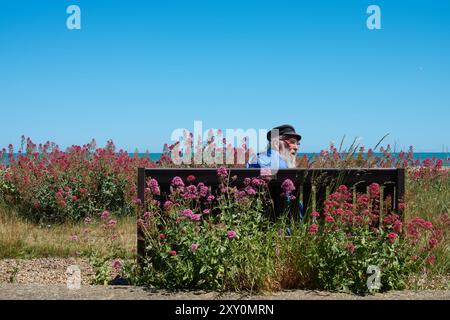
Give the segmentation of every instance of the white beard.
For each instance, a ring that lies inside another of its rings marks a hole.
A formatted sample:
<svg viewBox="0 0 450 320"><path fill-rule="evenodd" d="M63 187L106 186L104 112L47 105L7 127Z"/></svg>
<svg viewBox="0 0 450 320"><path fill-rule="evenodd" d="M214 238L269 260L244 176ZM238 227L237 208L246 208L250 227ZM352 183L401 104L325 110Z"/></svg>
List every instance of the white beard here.
<svg viewBox="0 0 450 320"><path fill-rule="evenodd" d="M291 154L289 150L283 147L282 146L282 150L280 150L280 156L287 164L288 168L295 168L296 166L296 156Z"/></svg>

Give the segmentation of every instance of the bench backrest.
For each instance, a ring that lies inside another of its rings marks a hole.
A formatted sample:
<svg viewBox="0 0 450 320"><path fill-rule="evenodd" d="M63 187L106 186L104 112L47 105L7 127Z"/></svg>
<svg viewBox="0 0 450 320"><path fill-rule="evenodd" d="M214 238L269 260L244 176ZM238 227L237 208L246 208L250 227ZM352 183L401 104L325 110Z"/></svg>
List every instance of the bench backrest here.
<svg viewBox="0 0 450 320"><path fill-rule="evenodd" d="M290 205L291 214L298 211L298 202L302 201L305 214L321 210L324 199L340 185L345 185L351 189L353 193L366 193L369 185L376 182L381 186L380 205L380 214L386 214L394 209L398 214L402 214L400 202L404 200L405 188L405 169L387 169L383 168L375 169L357 169L281 169L277 171L276 175L272 176L269 185L274 210L273 214L276 215L285 209L285 202L281 197L281 184L287 179L291 179L296 188L296 197L297 201ZM196 177L196 182L203 182L213 189L219 185L220 181L217 175L217 169L205 168L156 168L150 169L140 168L138 172L138 196L144 208L146 182L148 178L156 179L160 186L162 198L170 192L170 185L173 178L177 176L185 181L190 174ZM228 169L231 177L235 177L233 185L243 184L245 178L261 177L261 169L240 169ZM142 235L138 228L138 255L142 253L144 244L140 239Z"/></svg>

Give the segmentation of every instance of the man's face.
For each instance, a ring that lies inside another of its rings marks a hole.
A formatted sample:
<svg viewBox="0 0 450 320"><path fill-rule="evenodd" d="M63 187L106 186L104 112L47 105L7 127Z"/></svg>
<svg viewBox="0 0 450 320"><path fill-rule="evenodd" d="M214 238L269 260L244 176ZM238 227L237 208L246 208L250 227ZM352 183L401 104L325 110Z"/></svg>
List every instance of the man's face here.
<svg viewBox="0 0 450 320"><path fill-rule="evenodd" d="M281 139L280 140L280 147L279 151L281 156L287 161L289 167L295 167L295 161L296 157L299 147L299 142L296 138L292 137L285 137Z"/></svg>
<svg viewBox="0 0 450 320"><path fill-rule="evenodd" d="M284 148L288 150L288 151L292 156L296 156L297 153L299 148L299 142L296 138L292 137L288 137L281 140L282 143Z"/></svg>

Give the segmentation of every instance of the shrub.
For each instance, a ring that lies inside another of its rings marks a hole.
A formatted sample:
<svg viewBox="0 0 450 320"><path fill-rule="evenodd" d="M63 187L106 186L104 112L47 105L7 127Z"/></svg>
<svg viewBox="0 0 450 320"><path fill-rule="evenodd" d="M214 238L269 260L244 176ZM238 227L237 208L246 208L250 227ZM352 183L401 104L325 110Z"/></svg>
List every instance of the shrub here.
<svg viewBox="0 0 450 320"><path fill-rule="evenodd" d="M186 185L180 178L176 177L172 180L172 192L162 210L150 189L147 194L149 206L148 211L139 222L145 230L146 238L145 267L138 282L142 284L168 288L255 290L264 288L269 274L273 271L273 245L274 235L265 216L265 182L257 178L243 189L230 186L226 168L220 168L218 173L222 182L216 195L212 195L210 190L203 183ZM148 183L155 185L153 179Z"/></svg>
<svg viewBox="0 0 450 320"><path fill-rule="evenodd" d="M58 146L52 143L36 146L29 138L26 143L26 152L19 151L18 157L14 156L13 146L9 147L8 155L4 149L2 157L8 157L8 166L3 164L0 168L0 199L15 210L23 217L35 222L52 222L79 221L88 216L94 216L108 209L120 215L126 215L133 212L133 206L132 202L136 195L137 167L155 167L149 158L130 157L125 151L116 152L114 144L110 140L104 148L96 148L94 141L82 147L73 145L64 152L60 151Z"/></svg>

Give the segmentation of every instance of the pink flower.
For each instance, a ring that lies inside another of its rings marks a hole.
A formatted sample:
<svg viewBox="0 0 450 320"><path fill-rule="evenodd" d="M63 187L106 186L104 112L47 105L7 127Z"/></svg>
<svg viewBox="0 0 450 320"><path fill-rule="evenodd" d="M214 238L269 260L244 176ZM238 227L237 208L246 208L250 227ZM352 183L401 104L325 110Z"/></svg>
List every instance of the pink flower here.
<svg viewBox="0 0 450 320"><path fill-rule="evenodd" d="M143 219L146 220L147 220L151 217L151 213L149 212L145 212L143 216Z"/></svg>
<svg viewBox="0 0 450 320"><path fill-rule="evenodd" d="M195 176L191 175L190 174L187 178L187 180L190 184L191 183L195 182L196 178Z"/></svg>
<svg viewBox="0 0 450 320"><path fill-rule="evenodd" d="M208 215L210 214L210 209L204 209L203 212L203 214Z"/></svg>
<svg viewBox="0 0 450 320"><path fill-rule="evenodd" d="M226 178L228 175L228 170L224 167L220 167L219 169L218 167L217 174L218 176L224 178Z"/></svg>
<svg viewBox="0 0 450 320"><path fill-rule="evenodd" d="M315 211L311 213L311 216L315 218L316 218L320 217L320 213L316 211Z"/></svg>
<svg viewBox="0 0 450 320"><path fill-rule="evenodd" d="M75 242L78 241L78 236L76 235L72 235L71 237L71 241Z"/></svg>
<svg viewBox="0 0 450 320"><path fill-rule="evenodd" d="M329 215L326 215L325 220L326 222L331 223L335 222L335 221L333 217Z"/></svg>
<svg viewBox="0 0 450 320"><path fill-rule="evenodd" d="M193 251L197 250L199 246L199 244L197 243L193 243L192 245L191 243L190 249Z"/></svg>
<svg viewBox="0 0 450 320"><path fill-rule="evenodd" d="M432 249L436 247L439 243L438 239L434 238L430 238L432 239L429 239L428 244L430 249Z"/></svg>
<svg viewBox="0 0 450 320"><path fill-rule="evenodd" d="M91 224L92 223L92 219L90 217L86 217L84 220L84 224L87 225Z"/></svg>
<svg viewBox="0 0 450 320"><path fill-rule="evenodd" d="M185 190L185 191L182 195L183 198L186 199L196 199L197 197L197 187L193 185L189 185Z"/></svg>
<svg viewBox="0 0 450 320"><path fill-rule="evenodd" d="M172 208L173 204L173 202L168 200L168 202L167 200L164 204L164 209L166 210L170 210L168 209Z"/></svg>
<svg viewBox="0 0 450 320"><path fill-rule="evenodd" d="M150 179L150 180L147 184L149 188L151 193L154 195L160 195L160 188L157 180L155 179Z"/></svg>
<svg viewBox="0 0 450 320"><path fill-rule="evenodd" d="M107 211L105 210L101 215L101 219L106 220L110 217L110 215L109 211Z"/></svg>
<svg viewBox="0 0 450 320"><path fill-rule="evenodd" d="M436 261L436 257L434 256L430 256L426 259L426 263L430 265L430 266L434 265Z"/></svg>
<svg viewBox="0 0 450 320"><path fill-rule="evenodd" d="M308 231L311 234L315 234L317 233L319 229L317 224L313 224L309 226Z"/></svg>
<svg viewBox="0 0 450 320"><path fill-rule="evenodd" d="M197 187L198 187L198 192L201 198L202 196L203 198L207 196L209 191L208 187L203 184L204 183L199 183Z"/></svg>
<svg viewBox="0 0 450 320"><path fill-rule="evenodd" d="M355 247L353 243L352 242L348 242L346 245L346 249L349 253L353 254L356 248Z"/></svg>
<svg viewBox="0 0 450 320"><path fill-rule="evenodd" d="M392 229L394 232L399 233L401 232L403 224L402 223L400 220L398 220L394 222Z"/></svg>
<svg viewBox="0 0 450 320"><path fill-rule="evenodd" d="M388 238L391 242L392 243L396 242L395 241L398 237L398 235L397 234L392 232L393 233L389 233L387 237L388 237Z"/></svg>
<svg viewBox="0 0 450 320"><path fill-rule="evenodd" d="M212 202L215 200L215 196L211 195L207 197L207 201L211 203Z"/></svg>
<svg viewBox="0 0 450 320"><path fill-rule="evenodd" d="M182 209L181 215L186 217L191 218L193 214L193 211L189 209L184 209L183 211Z"/></svg>
<svg viewBox="0 0 450 320"><path fill-rule="evenodd" d="M294 183L289 179L285 179L287 180L284 180L281 186L281 187L285 193L289 193L293 191L295 191L296 187L295 189Z"/></svg>
<svg viewBox="0 0 450 320"><path fill-rule="evenodd" d="M264 181L262 179L256 178L255 177L251 179L251 183L253 187L259 187L263 185L264 185Z"/></svg>
<svg viewBox="0 0 450 320"><path fill-rule="evenodd" d="M166 239L166 234L162 233L159 235L159 238L163 240L164 239Z"/></svg>
<svg viewBox="0 0 450 320"><path fill-rule="evenodd" d="M112 263L112 267L117 271L119 271L120 270L122 266L122 262L118 259L115 259Z"/></svg>
<svg viewBox="0 0 450 320"><path fill-rule="evenodd" d="M230 230L232 231L228 231L227 233L227 237L228 239L232 239L236 237L237 235L236 231Z"/></svg>
<svg viewBox="0 0 450 320"><path fill-rule="evenodd" d="M172 251L169 251L169 254L172 256L176 256L177 254L178 253L174 250L170 250Z"/></svg>
<svg viewBox="0 0 450 320"><path fill-rule="evenodd" d="M245 192L249 195L255 195L256 193L255 189L251 188L253 187L248 186L245 188Z"/></svg>
<svg viewBox="0 0 450 320"><path fill-rule="evenodd" d="M191 220L194 221L200 221L201 219L201 215L199 214L192 214L191 216Z"/></svg>
<svg viewBox="0 0 450 320"><path fill-rule="evenodd" d="M113 219L112 219L108 221L108 226L110 227L114 227L117 223L117 221Z"/></svg>
<svg viewBox="0 0 450 320"><path fill-rule="evenodd" d="M172 179L171 185L176 188L180 188L184 187L184 183L182 179L179 177L177 176Z"/></svg>

